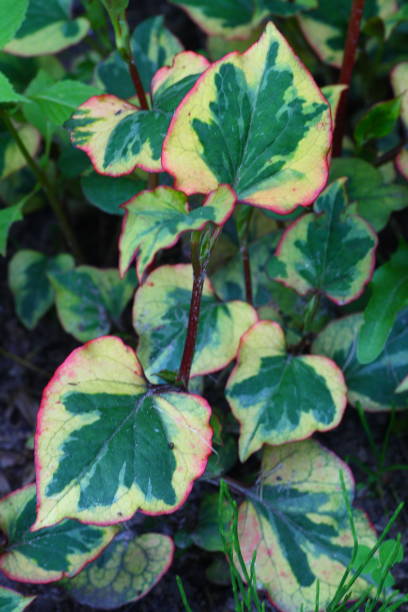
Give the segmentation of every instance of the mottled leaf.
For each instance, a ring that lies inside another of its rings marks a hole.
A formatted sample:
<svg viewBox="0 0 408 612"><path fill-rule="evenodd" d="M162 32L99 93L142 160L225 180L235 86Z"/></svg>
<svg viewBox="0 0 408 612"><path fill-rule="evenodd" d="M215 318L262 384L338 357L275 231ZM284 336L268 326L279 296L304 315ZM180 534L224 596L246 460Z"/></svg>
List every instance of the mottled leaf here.
<svg viewBox="0 0 408 612"><path fill-rule="evenodd" d="M74 261L70 254L62 254L52 257L47 256L37 251L31 250L19 250L10 261L8 271L8 277L9 285L14 297L16 312L19 318L28 329L33 329L41 318L47 312L54 302L54 292L48 278L48 273L57 273L69 270L74 267Z"/></svg>
<svg viewBox="0 0 408 612"><path fill-rule="evenodd" d="M15 38L6 45L5 50L10 53L21 56L27 56L48 55L56 53L78 42L84 38L89 28L89 21L82 17L71 19L72 0L49 0L45 3L41 0L29 0L28 7L23 23L16 33Z"/></svg>
<svg viewBox="0 0 408 612"><path fill-rule="evenodd" d="M384 102L378 103L369 109L358 122L354 131L354 136L357 146L361 146L368 141L375 138L381 138L388 135L394 128L400 113L401 101L398 97L394 99Z"/></svg>
<svg viewBox="0 0 408 612"><path fill-rule="evenodd" d="M374 361L381 353L394 324L398 312L408 305L408 246L403 242L387 263L377 269L370 284L371 292L370 298L364 312L364 322L359 332L357 348L357 355L359 362L365 364Z"/></svg>
<svg viewBox="0 0 408 612"><path fill-rule="evenodd" d="M312 346L312 352L327 356L335 361L342 370L346 381L349 402L355 406L358 401L365 410L374 412L394 409L399 410L408 409L408 392L396 393L395 389L408 374L408 310L406 309L399 314L387 339L383 351L375 360L367 364L362 364L358 361L356 352L359 331L363 322L363 315L355 314L332 322L319 335Z"/></svg>
<svg viewBox="0 0 408 612"><path fill-rule="evenodd" d="M198 81L193 89L178 107L170 126L163 148L162 166L176 178L175 187L188 194L211 192L221 183L231 184L240 200L281 213L291 212L297 205L310 205L322 188L327 178L327 159L331 130L331 119L328 104L310 75L300 63L286 41L273 24L269 23L259 41L243 54L233 53L210 67Z"/></svg>
<svg viewBox="0 0 408 612"><path fill-rule="evenodd" d="M277 445L308 437L315 431L325 431L333 428L341 421L346 405L346 389L341 371L337 368L336 364L324 357L308 355L294 356L286 352L284 332L277 323L261 321L250 329L242 338L237 359L237 363L228 380L226 388L226 396L234 415L240 423L239 453L242 463L265 443Z"/></svg>
<svg viewBox="0 0 408 612"><path fill-rule="evenodd" d="M27 162L16 143L9 133L0 129L0 179L3 179L25 166ZM29 125L16 126L19 135L31 157L35 157L40 144L40 135L36 129Z"/></svg>
<svg viewBox="0 0 408 612"><path fill-rule="evenodd" d="M113 541L103 553L94 562L90 564L78 575L72 579L64 582L64 586L72 597L81 604L100 609L115 609L144 597L157 583L168 569L172 561L174 549L174 545L170 536L154 533L147 533L131 539L126 533Z"/></svg>
<svg viewBox="0 0 408 612"><path fill-rule="evenodd" d="M179 371L187 329L193 279L192 265L179 264L172 266L163 266L153 271L136 293L133 311L134 326L139 336L138 354L148 378L158 382L157 375L161 370ZM216 297L209 281L207 279L204 283L196 348L192 365L192 376L202 375L222 369L235 357L241 335L257 320L256 311L248 304L240 301L220 302Z"/></svg>
<svg viewBox="0 0 408 612"><path fill-rule="evenodd" d="M126 212L119 243L120 259L119 268L122 275L126 272L133 259L137 258L136 270L140 281L159 249L168 248L175 244L181 234L187 231L200 230L210 222L221 227L225 223L232 213L235 202L235 193L227 186L221 186L207 198L203 205L191 210L188 204L187 196L183 193L167 187L160 187L152 191L143 192L128 202L124 206Z"/></svg>
<svg viewBox="0 0 408 612"><path fill-rule="evenodd" d="M11 579L25 582L38 583L46 583L59 580L65 576L72 576L79 572L85 565L97 557L117 533L117 527L96 527L82 524L73 520L66 520L53 527L33 532L29 530L35 521L36 507L36 498L35 485L30 485L0 500L0 528L6 536L7 541L4 550L0 556L0 569Z"/></svg>
<svg viewBox="0 0 408 612"><path fill-rule="evenodd" d="M0 49L4 47L14 36L24 19L28 5L28 0L2 0L0 8L0 21L1 25L0 34Z"/></svg>
<svg viewBox="0 0 408 612"><path fill-rule="evenodd" d="M314 206L314 214L305 215L291 225L284 234L276 250L276 256L270 263L269 272L272 277L288 285L303 295L311 291L321 292L337 304L345 304L357 298L362 292L365 285L370 279L374 265L374 252L377 242L376 235L366 221L355 215L349 214L346 208L347 198L344 187L344 178L333 183L319 196Z"/></svg>
<svg viewBox="0 0 408 612"><path fill-rule="evenodd" d="M337 158L332 161L330 172L330 180L335 180L340 177L348 177L345 186L350 202L354 207L357 213L370 223L377 232L384 228L388 221L391 212L402 209L408 205L408 187L394 183L390 184L385 183L381 171L362 159L356 158Z"/></svg>
<svg viewBox="0 0 408 612"><path fill-rule="evenodd" d="M354 482L347 465L315 441L311 439L274 448L268 447L264 450L259 493L252 496L241 505L239 512L239 539L244 560L249 570L252 558L256 552L255 574L258 584L267 590L269 599L283 612L297 612L301 609L315 610L317 583L319 583L319 609L325 610L330 602L351 559L353 547L353 538L346 504L340 484L340 473L344 481L348 500L352 504L354 493ZM372 547L375 543L375 533L364 513L353 509L353 517L360 544ZM356 598L370 586L360 577L352 586L352 599Z"/></svg>
<svg viewBox="0 0 408 612"><path fill-rule="evenodd" d="M55 298L58 316L64 329L78 340L84 342L109 333L113 324L118 322L123 311L131 297L136 286L135 275L130 272L123 280L116 269L101 269L90 266L80 266L74 269L60 272L49 272L48 277L55 292Z"/></svg>
<svg viewBox="0 0 408 612"><path fill-rule="evenodd" d="M321 88L322 93L326 98L330 105L331 113L333 121L334 123L336 116L338 107L342 93L347 89L347 86L343 84L338 84L336 85L328 85Z"/></svg>
<svg viewBox="0 0 408 612"><path fill-rule="evenodd" d="M0 612L21 612L26 609L35 598L35 596L25 596L13 590L0 586Z"/></svg>
<svg viewBox="0 0 408 612"><path fill-rule="evenodd" d="M210 408L205 400L196 395L150 388L143 377L141 367L135 353L117 338L108 336L90 342L74 351L58 369L44 392L38 420L36 436L36 462L39 505L35 530L53 524L68 516L97 524L125 521L138 510L153 514L172 513L186 500L195 479L203 473L211 447L212 432L209 426Z"/></svg>
<svg viewBox="0 0 408 612"><path fill-rule="evenodd" d="M90 203L106 213L116 215L123 215L124 211L121 205L129 200L145 188L146 183L142 180L134 176L126 177L114 177L104 176L93 172L88 175L81 177L81 187L85 196Z"/></svg>
<svg viewBox="0 0 408 612"><path fill-rule="evenodd" d="M7 248L7 241L9 232L11 227L14 222L19 221L23 219L22 206L23 208L23 201L18 203L0 210L0 255L5 256Z"/></svg>

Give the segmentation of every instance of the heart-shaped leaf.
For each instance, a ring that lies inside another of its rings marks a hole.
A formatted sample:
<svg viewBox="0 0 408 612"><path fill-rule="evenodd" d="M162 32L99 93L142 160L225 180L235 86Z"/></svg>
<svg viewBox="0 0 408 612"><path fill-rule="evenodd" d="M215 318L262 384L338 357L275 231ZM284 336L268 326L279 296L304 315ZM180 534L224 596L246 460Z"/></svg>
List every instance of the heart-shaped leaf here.
<svg viewBox="0 0 408 612"><path fill-rule="evenodd" d="M90 266L80 266L63 272L49 271L48 276L55 294L55 300L59 319L65 330L81 342L85 342L106 334L110 331L112 324L119 321L121 314L131 297L136 287L135 273L131 270L125 278L121 279L116 269L101 269Z"/></svg>
<svg viewBox="0 0 408 612"><path fill-rule="evenodd" d="M0 129L0 179L4 179L11 174L24 167L27 163L17 144L9 133ZM35 157L40 144L40 134L36 129L29 125L15 126L20 137L31 157Z"/></svg>
<svg viewBox="0 0 408 612"><path fill-rule="evenodd" d="M97 527L89 525L85 525L73 520L66 520L55 526L33 532L29 530L35 520L36 498L35 485L31 485L15 492L0 500L0 528L6 536L7 542L0 557L0 569L9 577L14 580L33 583L46 583L59 580L65 576L72 576L79 572L85 565L97 557L117 533L117 527Z"/></svg>
<svg viewBox="0 0 408 612"><path fill-rule="evenodd" d="M341 420L347 403L346 392L343 376L335 363L325 357L313 355L293 356L286 353L284 333L276 322L262 321L252 327L242 338L236 365L229 378L226 387L226 396L234 415L241 424L239 443L239 452L242 463L265 443L277 445L308 437L315 431L324 431L334 428Z"/></svg>
<svg viewBox="0 0 408 612"><path fill-rule="evenodd" d="M97 524L115 523L128 519L138 510L153 514L172 513L183 503L192 488L193 480L203 473L211 447L212 432L209 426L210 409L206 401L198 396L171 390L150 388L143 377L141 367L134 352L115 337L103 337L76 349L58 369L44 392L38 420L36 436L36 460L39 506L35 530L53 524L68 516Z"/></svg>
<svg viewBox="0 0 408 612"><path fill-rule="evenodd" d="M408 390L401 393L395 392L398 386L408 374L408 310L406 309L399 314L387 339L383 350L375 360L367 364L362 364L358 361L356 348L360 329L363 323L363 315L356 314L333 321L318 336L312 346L312 352L327 356L335 361L342 370L346 381L349 402L355 406L358 401L365 410L374 412L393 409L400 410L408 408Z"/></svg>
<svg viewBox="0 0 408 612"><path fill-rule="evenodd" d="M351 559L353 547L353 537L346 504L340 484L340 473L344 481L347 499L352 503L354 492L354 482L347 465L315 441L311 439L275 447L266 447L263 455L260 490L241 505L239 512L239 539L243 557L248 569L256 552L255 571L257 582L267 590L269 598L283 612L297 612L302 609L315 610L317 583L319 583L319 609L324 610L332 598ZM375 543L375 533L366 516L361 511L353 510L353 517L359 542L371 548ZM352 598L356 598L370 586L360 577L352 586Z"/></svg>
<svg viewBox="0 0 408 612"><path fill-rule="evenodd" d="M193 86L202 72L207 68L208 62L204 57L192 52L183 52L175 56L173 66L160 69L152 81L152 109L143 110L137 106L111 95L95 96L80 106L66 125L71 131L71 137L73 144L88 154L97 172L113 176L118 176L131 173L137 167L156 172L162 170L161 159L162 145L173 113L178 104Z"/></svg>
<svg viewBox="0 0 408 612"><path fill-rule="evenodd" d="M374 252L377 242L376 235L366 221L355 215L348 214L346 207L347 199L344 187L344 179L339 179L328 187L319 197L314 206L315 214L305 215L290 226L283 236L276 250L276 256L270 263L269 272L272 277L288 285L303 295L311 291L317 291L323 293L331 300L338 304L345 304L356 299L363 291L366 283L370 280L374 265Z"/></svg>
<svg viewBox="0 0 408 612"><path fill-rule="evenodd" d="M123 205L126 211L119 243L120 259L119 269L122 275L126 272L133 258L137 257L136 269L139 280L143 278L144 273L156 254L160 249L167 248L175 244L181 234L187 231L203 229L205 225L211 222L218 226L222 226L228 219L232 213L235 202L235 195L229 186L221 186L207 198L203 205L190 211L186 195L168 187L160 187L152 191L143 192Z"/></svg>
<svg viewBox="0 0 408 612"><path fill-rule="evenodd" d="M14 39L6 45L5 50L10 53L23 56L51 55L77 43L84 38L89 28L89 21L82 17L71 19L71 14L73 6L73 0L46 0L29 0L28 8L23 22L16 34Z"/></svg>
<svg viewBox="0 0 408 612"><path fill-rule="evenodd" d="M187 329L193 281L192 265L179 264L172 266L163 266L153 271L136 293L133 311L134 326L139 336L138 355L149 379L156 381L158 373L163 370L177 371L180 366ZM207 279L204 284L195 354L192 365L192 375L196 376L216 371L223 368L235 357L241 336L257 319L255 310L247 303L238 301L220 302L216 297L210 283Z"/></svg>
<svg viewBox="0 0 408 612"><path fill-rule="evenodd" d="M21 612L27 608L35 598L37 596L25 596L11 589L5 588L7 587L0 586L0 612Z"/></svg>
<svg viewBox="0 0 408 612"><path fill-rule="evenodd" d="M329 149L331 130L330 110L328 104L310 75L296 57L286 41L272 23L268 23L265 32L256 44L242 54L232 53L210 67L197 82L194 88L178 107L163 146L163 167L176 178L175 187L188 194L212 192L220 183L231 184L240 200L281 213L291 212L298 204L306 205L311 203L323 187L327 177L327 157Z"/></svg>
<svg viewBox="0 0 408 612"><path fill-rule="evenodd" d="M144 597L159 581L168 569L172 561L174 552L174 545L172 539L168 536L156 533L148 533L129 539L129 535L125 533L115 539L97 559L86 567L81 573L70 580L64 582L64 587L75 600L84 605L100 609L115 609Z"/></svg>
<svg viewBox="0 0 408 612"><path fill-rule="evenodd" d="M54 303L54 293L48 277L48 273L58 273L73 269L74 261L71 255L65 254L49 257L39 252L32 250L21 250L16 253L10 261L8 271L9 285L14 297L17 315L28 329L33 329L41 318Z"/></svg>

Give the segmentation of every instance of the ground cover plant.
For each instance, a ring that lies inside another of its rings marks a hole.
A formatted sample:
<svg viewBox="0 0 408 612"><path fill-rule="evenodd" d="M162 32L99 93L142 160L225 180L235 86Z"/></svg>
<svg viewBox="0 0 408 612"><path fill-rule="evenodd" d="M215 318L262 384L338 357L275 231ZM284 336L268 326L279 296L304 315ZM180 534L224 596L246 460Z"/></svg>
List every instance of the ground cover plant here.
<svg viewBox="0 0 408 612"><path fill-rule="evenodd" d="M0 6L0 246L7 284L1 309L5 333L0 356L11 372L0 395L5 401L4 422L0 430L0 610L139 608L143 610L282 610L286 611L408 610L408 572L404 557L404 481L408 460L402 444L407 433L408 383L408 306L407 187L408 63L403 44L408 25L405 3L371 0L260 0L183 0L136 7L132 0L3 0ZM29 375L35 390L33 399L12 380ZM200 576L195 592L189 583L187 565ZM349 435L347 450L337 448L336 434ZM376 520L365 511L375 504ZM181 38L166 26L164 15Z"/></svg>

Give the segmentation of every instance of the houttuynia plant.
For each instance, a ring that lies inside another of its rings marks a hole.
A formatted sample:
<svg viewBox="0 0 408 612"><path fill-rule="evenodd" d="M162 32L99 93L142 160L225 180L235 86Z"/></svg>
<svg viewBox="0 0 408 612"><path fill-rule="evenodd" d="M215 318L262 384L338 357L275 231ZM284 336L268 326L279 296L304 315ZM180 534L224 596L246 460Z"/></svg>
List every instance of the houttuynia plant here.
<svg viewBox="0 0 408 612"><path fill-rule="evenodd" d="M200 492L225 480L240 502L237 508L223 482L223 495L204 494L196 528L176 535L176 544L227 553L236 610L267 609L257 587L283 612L330 610L339 593L348 600L393 601L393 610L403 604L388 569L401 557L401 547L376 546L376 533L365 513L353 506L354 481L348 465L321 443L321 433L338 427L348 404L369 412L388 411L393 419L408 406L408 246L393 213L408 205L406 131L408 123L408 65L398 48L408 20L406 5L378 0L259 0L182 0L174 2L208 34L206 50L190 51L167 29L161 16L135 20L130 0L82 0L82 9L70 0L2 0L0 7L0 177L8 178L0 192L7 205L0 210L0 249L5 255L8 236L13 255L7 268L17 316L32 331L54 304L63 329L78 342L45 386L35 423L35 484L27 481L0 500L0 568L7 579L34 584L56 583L75 601L101 609L114 609L145 596L172 564L175 545L162 517L182 508L198 479ZM53 247L39 252L32 240L16 250L13 223L50 204L69 252L61 252L54 232ZM7 582L0 590L0 610L24 610L38 591L12 592ZM398 237L384 256L378 234L384 228ZM133 334L124 323L131 299ZM92 212L96 230L81 229ZM377 68L360 71L364 61ZM362 98L366 108L355 111Z"/></svg>

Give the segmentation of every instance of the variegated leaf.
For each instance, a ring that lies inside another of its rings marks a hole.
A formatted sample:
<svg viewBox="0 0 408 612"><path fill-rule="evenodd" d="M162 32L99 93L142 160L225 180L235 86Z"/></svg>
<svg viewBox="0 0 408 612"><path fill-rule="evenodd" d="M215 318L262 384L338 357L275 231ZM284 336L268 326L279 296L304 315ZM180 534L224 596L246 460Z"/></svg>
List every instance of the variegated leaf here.
<svg viewBox="0 0 408 612"><path fill-rule="evenodd" d="M66 331L83 343L108 333L114 323L118 323L122 312L132 296L136 286L135 272L130 271L125 278L121 279L116 269L101 269L90 266L80 266L76 268L63 271L49 271L48 276L55 294L55 299L58 316L62 325Z"/></svg>
<svg viewBox="0 0 408 612"><path fill-rule="evenodd" d="M97 557L117 533L117 527L97 527L89 525L85 525L73 520L67 520L55 526L31 532L30 528L35 521L36 497L35 485L31 485L15 492L0 500L0 528L6 536L7 542L3 552L0 556L0 568L10 579L33 583L46 583L59 580L65 576L73 576L77 573L88 563Z"/></svg>
<svg viewBox="0 0 408 612"><path fill-rule="evenodd" d="M74 267L74 259L69 254L61 254L53 257L49 257L39 252L31 250L19 250L10 261L8 271L9 285L14 297L17 315L28 329L33 329L41 318L54 303L54 293L48 277L48 273L57 273L66 271Z"/></svg>
<svg viewBox="0 0 408 612"><path fill-rule="evenodd" d="M300 63L286 41L272 23L268 23L264 35L244 54L232 53L213 65L205 72L179 106L171 123L163 148L162 166L175 177L177 188L189 194L197 192L207 193L213 190L221 183L231 184L240 200L281 213L292 211L297 205L309 205L323 187L327 177L327 158L332 130L329 105L310 75Z"/></svg>
<svg viewBox="0 0 408 612"><path fill-rule="evenodd" d="M157 375L162 370L177 371L180 366L187 329L193 281L192 265L180 264L172 266L162 266L153 271L136 293L133 311L134 326L139 336L138 355L149 379L158 382ZM257 320L256 311L247 303L238 301L222 303L216 297L210 283L207 279L204 284L195 354L192 365L192 377L223 369L235 356L241 335Z"/></svg>
<svg viewBox="0 0 408 612"><path fill-rule="evenodd" d="M187 198L185 194L168 187L160 187L152 191L146 191L133 198L123 206L126 211L119 243L120 259L119 268L122 275L126 272L135 256L137 259L136 269L140 282L146 270L156 254L160 249L167 248L175 244L181 234L187 231L203 229L205 225L211 222L221 227L232 214L235 202L235 195L229 186L220 186L202 205L190 211Z"/></svg>
<svg viewBox="0 0 408 612"><path fill-rule="evenodd" d="M0 180L19 170L25 166L27 162L16 143L9 133L0 129ZM29 125L16 126L19 135L31 157L35 157L40 144L40 134L36 129Z"/></svg>
<svg viewBox="0 0 408 612"><path fill-rule="evenodd" d="M14 39L6 45L5 50L10 53L17 55L24 56L51 55L77 43L84 38L89 28L89 21L83 17L71 19L71 14L73 6L73 0L49 0L45 3L41 0L29 0L28 8L23 22L16 34Z"/></svg>
<svg viewBox="0 0 408 612"><path fill-rule="evenodd" d="M314 206L315 214L305 215L291 225L284 234L276 250L276 256L270 263L269 272L272 277L288 285L303 295L311 291L321 292L337 304L345 304L357 298L362 292L366 284L370 279L374 268L374 253L377 242L377 238L370 225L360 217L348 213L346 209L347 199L344 187L344 179L339 179L328 187L319 197Z"/></svg>
<svg viewBox="0 0 408 612"><path fill-rule="evenodd" d="M39 508L34 530L51 525L68 516L97 524L120 522L129 518L138 510L153 514L170 513L177 509L188 496L194 480L203 473L211 447L212 432L209 426L210 409L206 401L198 396L159 388L153 389L148 386L135 353L117 338L108 336L90 342L74 351L58 369L45 390L38 419L35 446Z"/></svg>
<svg viewBox="0 0 408 612"><path fill-rule="evenodd" d="M312 355L294 356L286 353L284 332L276 322L262 321L252 327L242 338L236 364L228 380L226 388L226 396L234 415L240 423L239 453L242 463L265 443L277 445L308 437L316 431L325 431L333 428L341 421L346 405L346 389L342 373L335 363L325 357Z"/></svg>
<svg viewBox="0 0 408 612"><path fill-rule="evenodd" d="M391 71L391 82L395 96L401 96L401 118L404 124L405 130L408 131L408 61L397 64ZM395 160L396 165L401 174L408 180L408 150L406 146L397 156Z"/></svg>
<svg viewBox="0 0 408 612"><path fill-rule="evenodd" d="M347 89L347 86L343 84L337 84L335 85L328 85L321 88L322 93L326 98L329 103L331 111L332 118L334 123L336 116L338 107L342 93Z"/></svg>
<svg viewBox="0 0 408 612"><path fill-rule="evenodd" d="M255 571L257 582L267 590L269 599L283 612L298 612L302 609L309 611L315 610L317 583L319 583L319 609L324 610L332 598L351 559L353 547L353 537L346 504L340 484L340 472L343 478L348 499L352 504L354 493L354 482L348 467L338 457L311 439L280 446L276 448L267 447L263 455L260 491L242 504L239 511L239 539L244 560L249 569L253 557L256 552ZM358 510L352 510L359 543L371 547L375 544L375 533L365 514ZM359 577L352 587L352 598L356 598L370 586L365 579Z"/></svg>
<svg viewBox="0 0 408 612"><path fill-rule="evenodd" d="M11 589L0 586L0 612L21 612L27 608L35 598L35 596L25 596Z"/></svg>
<svg viewBox="0 0 408 612"><path fill-rule="evenodd" d="M397 393L396 388L408 374L408 310L406 309L398 315L391 332L380 355L373 361L367 364L362 364L358 361L356 352L359 331L363 323L363 315L355 314L332 322L319 335L313 344L312 349L313 353L325 355L334 360L343 371L347 385L349 402L355 406L358 401L365 410L374 412L394 409L399 410L408 409L408 391Z"/></svg>
<svg viewBox="0 0 408 612"><path fill-rule="evenodd" d="M192 52L182 52L176 56L171 67L165 67L157 72L152 82L153 103L151 110L143 110L131 103L110 95L95 96L80 106L66 125L71 131L71 137L73 144L88 154L97 172L113 176L118 176L130 173L137 167L156 172L162 169L161 160L162 146L173 112L179 103L195 83L200 75L208 66L208 62L204 57Z"/></svg>
<svg viewBox="0 0 408 612"><path fill-rule="evenodd" d="M64 586L72 597L81 604L100 609L115 609L144 597L159 581L168 569L172 561L174 552L174 545L172 539L168 536L156 533L147 533L130 539L129 535L125 532L122 536L117 537L100 556L77 576L70 580L64 582Z"/></svg>

